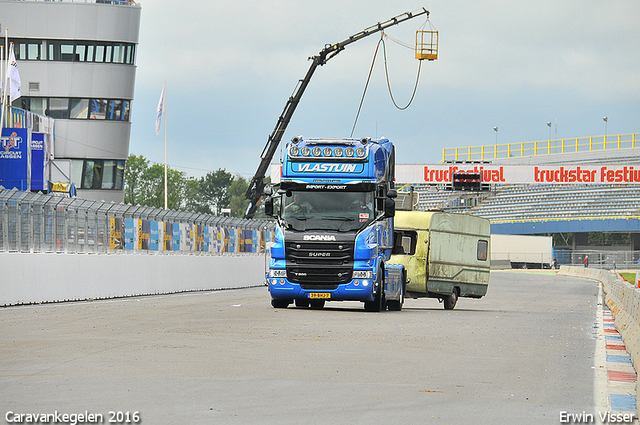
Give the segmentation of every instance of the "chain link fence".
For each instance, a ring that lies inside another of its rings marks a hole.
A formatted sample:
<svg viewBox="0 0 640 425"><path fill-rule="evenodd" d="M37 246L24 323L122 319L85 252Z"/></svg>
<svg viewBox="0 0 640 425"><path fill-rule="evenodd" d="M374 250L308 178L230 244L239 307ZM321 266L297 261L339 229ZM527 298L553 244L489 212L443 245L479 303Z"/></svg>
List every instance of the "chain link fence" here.
<svg viewBox="0 0 640 425"><path fill-rule="evenodd" d="M556 257L560 264L585 267L584 258L588 256L587 267L593 268L610 270L617 269L622 269L629 270L640 269L640 251L626 250L597 250L599 249L587 250L582 249L578 250L563 249L565 250L555 250Z"/></svg>
<svg viewBox="0 0 640 425"><path fill-rule="evenodd" d="M57 195L50 195L5 189L0 185L0 251L11 252L79 253L96 254L130 253L220 255L231 253L265 253L274 236L275 224L268 220L222 217L198 213L86 200Z"/></svg>

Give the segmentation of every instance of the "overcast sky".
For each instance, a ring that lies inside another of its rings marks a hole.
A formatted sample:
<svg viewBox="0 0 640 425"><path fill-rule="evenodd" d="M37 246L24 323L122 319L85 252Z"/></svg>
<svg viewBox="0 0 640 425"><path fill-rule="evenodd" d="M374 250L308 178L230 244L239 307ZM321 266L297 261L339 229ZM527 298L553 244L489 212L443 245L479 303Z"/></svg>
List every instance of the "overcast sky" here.
<svg viewBox="0 0 640 425"><path fill-rule="evenodd" d="M396 144L397 163L439 163L444 147L476 146L497 143L545 140L551 138L566 138L604 135L607 115L607 134L640 133L640 1L545 0L527 1L497 0L432 0L424 3L370 0L337 1L173 0L140 1L142 9L130 152L160 163L164 163L164 134L155 135L155 113L164 79L167 83L167 124L169 166L196 177L221 168L250 179L258 166L261 153L290 95L311 64L306 58L317 54L327 44L334 44L378 22L423 7L430 11L430 22L440 33L438 61L423 61L418 89L412 105L404 111L395 108L389 95L380 51L353 137L387 137ZM350 136L380 34L375 34L353 43L315 72L282 141L297 135L308 137L346 137ZM392 92L398 104L406 104L412 93L419 64L412 50L387 40L387 56ZM386 30L388 36L413 46L416 31L426 23L423 15Z"/></svg>

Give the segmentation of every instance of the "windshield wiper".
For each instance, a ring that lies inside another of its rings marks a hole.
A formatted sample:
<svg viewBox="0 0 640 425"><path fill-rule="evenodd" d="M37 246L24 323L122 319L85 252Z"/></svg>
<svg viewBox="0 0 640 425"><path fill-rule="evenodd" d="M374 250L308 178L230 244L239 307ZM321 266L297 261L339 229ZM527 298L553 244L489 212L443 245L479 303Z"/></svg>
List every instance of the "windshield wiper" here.
<svg viewBox="0 0 640 425"><path fill-rule="evenodd" d="M324 219L332 220L349 221L355 221L355 219L351 217L339 216L325 216L321 218Z"/></svg>

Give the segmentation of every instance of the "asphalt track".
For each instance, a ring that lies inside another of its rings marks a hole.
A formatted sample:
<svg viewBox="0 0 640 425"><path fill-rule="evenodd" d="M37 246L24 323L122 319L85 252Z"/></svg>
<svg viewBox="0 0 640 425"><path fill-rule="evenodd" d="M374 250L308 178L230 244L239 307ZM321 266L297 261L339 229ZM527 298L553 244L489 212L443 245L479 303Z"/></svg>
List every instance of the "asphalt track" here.
<svg viewBox="0 0 640 425"><path fill-rule="evenodd" d="M104 424L120 413L121 423L131 423L136 411L142 424L376 424L380 423L432 424L558 424L561 412L595 414L599 408L595 396L598 283L593 281L538 273L492 272L488 295L479 300L461 299L453 311L445 311L436 299L407 300L401 312L366 313L360 303L328 303L322 311L298 308L272 309L266 287L96 301L0 308L0 411L4 422L18 414L102 414Z"/></svg>

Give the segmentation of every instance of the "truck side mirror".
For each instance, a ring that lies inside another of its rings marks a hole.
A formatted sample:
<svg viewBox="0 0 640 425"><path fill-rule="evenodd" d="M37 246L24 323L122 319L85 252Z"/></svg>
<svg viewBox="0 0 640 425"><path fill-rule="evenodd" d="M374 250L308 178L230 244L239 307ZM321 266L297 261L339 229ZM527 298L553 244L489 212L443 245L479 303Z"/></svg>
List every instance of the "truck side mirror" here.
<svg viewBox="0 0 640 425"><path fill-rule="evenodd" d="M267 196L269 197L266 197L264 202L266 203L264 205L265 209L265 214L268 216L273 216L273 199L271 196Z"/></svg>
<svg viewBox="0 0 640 425"><path fill-rule="evenodd" d="M394 199L397 198L397 191L394 189L389 189L387 192L387 197L390 198Z"/></svg>
<svg viewBox="0 0 640 425"><path fill-rule="evenodd" d="M390 217L394 217L395 215L395 202L394 200L390 198L386 198L384 204L384 216L388 218Z"/></svg>

